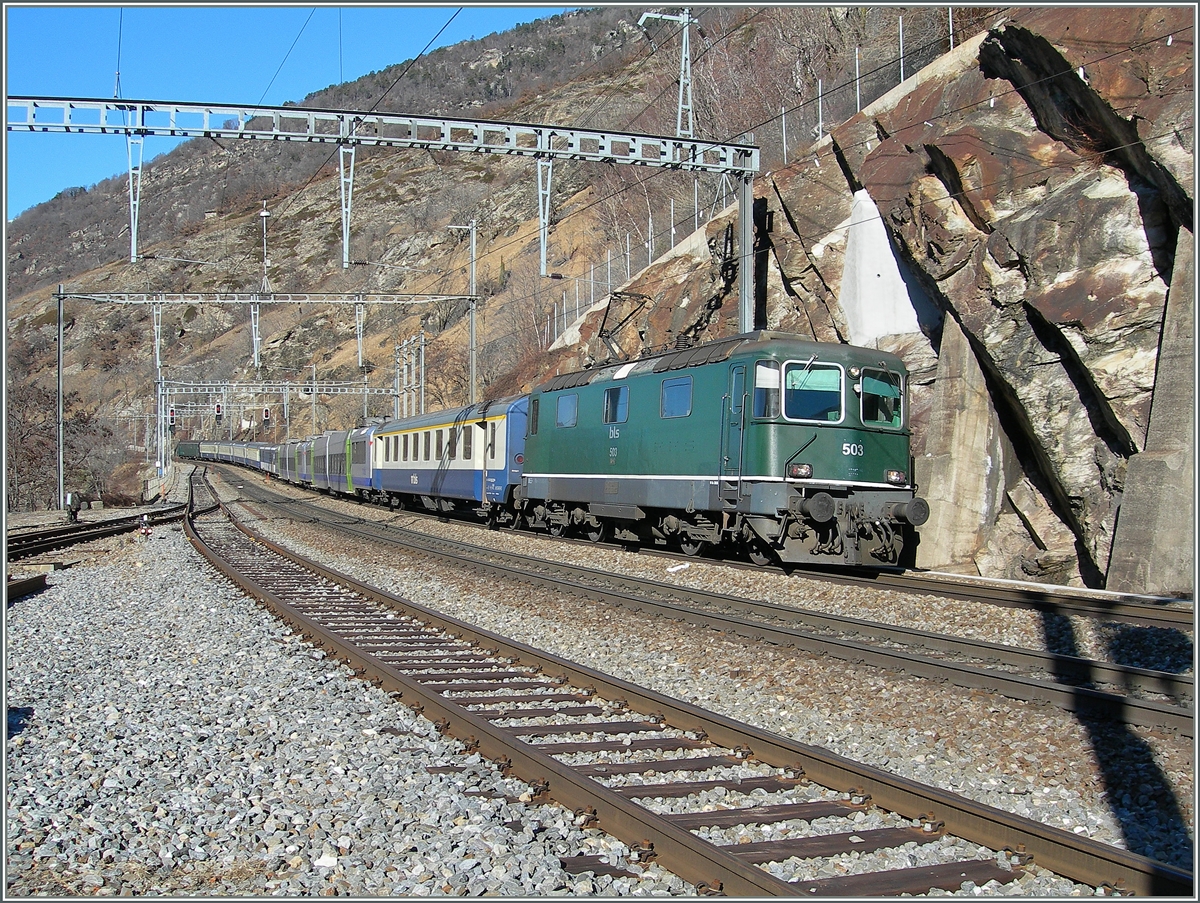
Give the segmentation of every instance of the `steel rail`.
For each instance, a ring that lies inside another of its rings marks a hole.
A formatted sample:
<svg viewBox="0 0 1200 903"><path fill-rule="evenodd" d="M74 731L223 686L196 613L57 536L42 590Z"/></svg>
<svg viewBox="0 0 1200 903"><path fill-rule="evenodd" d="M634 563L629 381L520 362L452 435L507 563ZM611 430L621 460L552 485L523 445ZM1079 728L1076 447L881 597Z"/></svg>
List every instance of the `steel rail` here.
<svg viewBox="0 0 1200 903"><path fill-rule="evenodd" d="M1195 624L1194 604L1186 607L1178 604L1187 600L1129 594L1088 594L1071 588L972 578L947 573L926 571L904 572L882 570L866 573L851 573L805 567L788 571L810 578L846 585L864 585L899 591L932 594L971 601L985 601L999 606L1033 609L1046 614L1092 618L1166 629L1193 629Z"/></svg>
<svg viewBox="0 0 1200 903"><path fill-rule="evenodd" d="M785 738L565 660L360 583L332 569L315 564L256 534L246 524L235 521L238 529L272 551L376 602L414 612L420 619L570 681L627 701L632 709L660 714L664 723L683 731L702 731L712 742L735 749L743 746L756 759L774 767L797 770L820 785L861 796L903 816L937 823L953 834L997 850L1020 850L1041 866L1078 881L1144 895L1192 895L1193 876L1185 870L1085 838L848 760L822 749ZM626 809L624 797L606 790L593 797L593 782L583 782L558 762L552 764L527 746L491 737L495 728L483 718L461 711L386 665L381 671L383 683L438 714L450 735L477 742L481 753L505 763L526 780L549 780L552 794L564 802L595 806L601 822L619 837L651 828L645 816ZM683 876L696 876L698 862L708 869L726 865L725 854L696 858L693 837L671 825L663 834L663 849L655 846L663 865ZM731 894L796 893L799 888L763 873L747 874L744 863L735 859L729 881L716 886ZM329 644L359 668L375 668L372 657L347 645L344 639L329 637ZM323 637L328 633L316 625L306 625ZM188 523L189 538L196 535Z"/></svg>
<svg viewBox="0 0 1200 903"><path fill-rule="evenodd" d="M904 571L884 569L854 569L796 565L760 566L733 560L692 556L667 549L642 546L621 545L631 551L682 561L700 560L752 571L772 570L816 580L952 598L1007 607L1030 608L1045 614L1107 620L1139 626L1194 631L1196 616L1191 600L1124 593L1117 593L981 578L935 571ZM556 542L593 546L592 542L568 536L554 538ZM411 515L445 517L445 513L407 509ZM463 523L484 528L478 520L464 518Z"/></svg>
<svg viewBox="0 0 1200 903"><path fill-rule="evenodd" d="M676 826L511 735L495 728L489 721L453 703L434 690L363 651L314 620L296 611L286 601L238 572L217 556L186 518L185 532L196 547L213 565L248 594L262 600L276 614L309 639L315 640L365 675L437 723L443 732L460 740L530 784L545 787L548 795L570 810L593 810L601 825L633 846L652 836L656 859L666 868L697 885L723 888L723 892L741 896L793 896L797 888ZM373 600L415 611L420 616L458 634L473 634L477 641L495 646L504 644L503 638L470 628L466 623L447 621L429 610L380 593L326 568L315 568L318 573ZM238 528L273 551L308 568L313 566L236 524Z"/></svg>
<svg viewBox="0 0 1200 903"><path fill-rule="evenodd" d="M1194 736L1194 713L1191 707L1139 698L1056 680L1048 681L827 635L697 608L681 608L676 600L703 600L706 605L720 604L769 612L773 617L802 617L809 613L677 586L489 549L361 519L344 520L342 515L302 502L273 502L260 495L261 503L293 508L298 504L329 515L325 520L314 514L314 520L358 537L408 546L459 567L478 568L507 579L564 590L670 618L685 616L692 622L741 636L904 672L923 678L943 680L965 688L990 690L1017 700L1047 703L1075 713L1112 718L1124 723L1175 730L1186 736ZM1013 658L1031 658L1048 668L1053 678L1070 673L1123 686L1132 685L1191 699L1194 682L1186 676L1025 650ZM895 642L941 643L942 648L987 658L1013 648L981 643L821 614L819 625L842 630L868 629L878 637Z"/></svg>
<svg viewBox="0 0 1200 903"><path fill-rule="evenodd" d="M155 525L182 518L187 505L179 504L155 512L116 518L93 524L77 524L5 535L7 561L12 561L68 547L77 544L131 531L141 525L143 516L149 517L149 524Z"/></svg>

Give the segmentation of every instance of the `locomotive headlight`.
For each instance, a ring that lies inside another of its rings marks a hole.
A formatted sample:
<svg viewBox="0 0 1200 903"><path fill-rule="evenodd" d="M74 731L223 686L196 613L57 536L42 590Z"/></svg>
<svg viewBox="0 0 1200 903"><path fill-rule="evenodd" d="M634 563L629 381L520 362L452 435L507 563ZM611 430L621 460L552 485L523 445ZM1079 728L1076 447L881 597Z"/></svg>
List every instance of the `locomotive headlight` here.
<svg viewBox="0 0 1200 903"><path fill-rule="evenodd" d="M886 482L896 485L904 485L907 481L907 476L904 471L894 470L888 470L886 473Z"/></svg>
<svg viewBox="0 0 1200 903"><path fill-rule="evenodd" d="M852 366L849 371L851 378L856 379L860 376L861 371L858 366Z"/></svg>
<svg viewBox="0 0 1200 903"><path fill-rule="evenodd" d="M807 463L794 463L788 466L788 477L796 479L806 479L812 477L813 473L812 465Z"/></svg>

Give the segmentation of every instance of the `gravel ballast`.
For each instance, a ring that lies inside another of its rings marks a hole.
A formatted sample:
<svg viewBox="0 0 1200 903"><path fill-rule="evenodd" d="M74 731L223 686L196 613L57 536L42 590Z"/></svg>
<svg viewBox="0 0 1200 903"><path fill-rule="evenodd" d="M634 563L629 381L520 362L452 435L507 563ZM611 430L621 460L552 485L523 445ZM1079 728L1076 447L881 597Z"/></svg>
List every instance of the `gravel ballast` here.
<svg viewBox="0 0 1200 903"><path fill-rule="evenodd" d="M114 542L111 560L56 573L48 591L17 603L8 613L8 705L34 709L20 733L8 739L8 893L419 894L689 893L693 889L652 866L638 879L570 876L556 858L578 852L621 854L620 844L595 830L582 831L560 810L464 795L469 784L518 795L528 790L438 736L432 725L306 646L211 572L176 530L160 529L145 543ZM357 578L540 648L832 751L1078 833L1190 867L1193 774L1189 742L1158 732L1129 729L1113 736L1062 713L762 644L754 644L524 587L492 587L419 558L366 546L349 557L338 544L285 521L255 526ZM670 563L611 550L569 549L571 561L621 559L620 569L650 568L659 578L703 579L704 563L668 575ZM1054 896L1095 892L1035 870L1003 889L964 890ZM504 544L551 545L533 538L491 535ZM430 775L427 765L460 764L465 772ZM738 574L737 581L788 578ZM925 850L904 853L923 863ZM451 531L471 528L430 522Z"/></svg>
<svg viewBox="0 0 1200 903"><path fill-rule="evenodd" d="M519 797L530 790L439 735L432 724L312 648L210 570L178 530L158 529L148 542L113 542L105 560L54 573L49 590L16 602L7 615L7 895L204 893L218 895L627 894L688 893L690 886L653 865L640 878L571 876L559 865L558 856L628 852L603 832L576 828L572 814L554 807L465 794L468 787ZM448 765L464 771L430 774L426 768Z"/></svg>

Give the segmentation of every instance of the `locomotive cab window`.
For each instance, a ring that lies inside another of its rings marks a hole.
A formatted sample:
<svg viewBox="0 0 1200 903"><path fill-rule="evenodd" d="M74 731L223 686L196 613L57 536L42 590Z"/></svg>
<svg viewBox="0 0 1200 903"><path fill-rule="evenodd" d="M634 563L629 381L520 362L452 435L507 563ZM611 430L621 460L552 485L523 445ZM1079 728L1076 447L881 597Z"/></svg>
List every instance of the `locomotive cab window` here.
<svg viewBox="0 0 1200 903"><path fill-rule="evenodd" d="M842 370L839 366L809 363L789 362L784 370L784 416L792 420L808 420L824 422L839 422L843 419L842 406Z"/></svg>
<svg viewBox="0 0 1200 903"><path fill-rule="evenodd" d="M556 405L556 426L560 428L568 428L576 426L578 415L578 395L573 393L558 397Z"/></svg>
<svg viewBox="0 0 1200 903"><path fill-rule="evenodd" d="M900 429L903 421L902 401L903 397L903 385L901 376L893 372L864 369L861 382L861 418L864 426L880 426Z"/></svg>
<svg viewBox="0 0 1200 903"><path fill-rule="evenodd" d="M757 361L755 367L755 377L753 399L753 416L757 418L765 417L770 418L778 417L780 413L780 365L774 361Z"/></svg>
<svg viewBox="0 0 1200 903"><path fill-rule="evenodd" d="M628 417L628 386L624 385L604 390L603 422L607 424L626 422Z"/></svg>
<svg viewBox="0 0 1200 903"><path fill-rule="evenodd" d="M663 380L661 389L660 416L664 419L686 417L690 415L692 404L692 376L683 377Z"/></svg>

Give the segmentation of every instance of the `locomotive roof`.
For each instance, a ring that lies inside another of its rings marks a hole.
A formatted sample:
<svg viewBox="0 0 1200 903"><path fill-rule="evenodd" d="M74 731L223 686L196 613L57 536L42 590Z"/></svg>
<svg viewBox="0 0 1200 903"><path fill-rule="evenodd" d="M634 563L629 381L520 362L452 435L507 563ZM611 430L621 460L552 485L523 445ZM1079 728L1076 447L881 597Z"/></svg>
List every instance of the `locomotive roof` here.
<svg viewBox="0 0 1200 903"><path fill-rule="evenodd" d="M497 414L508 409L513 404L525 398L525 395L516 395L463 407L445 409L396 420L390 420L376 427L377 433L398 429L418 428L426 426L443 425L449 422L460 423L491 414Z"/></svg>
<svg viewBox="0 0 1200 903"><path fill-rule="evenodd" d="M872 361L885 361L889 366L905 371L902 359L889 352L844 344L815 342L793 334L763 330L702 344L691 348L670 351L593 369L577 371L556 376L534 388L534 392L550 392L573 388L608 379L649 372L660 373L719 362L727 359L737 352L748 352L786 345L799 353L816 354L818 358L837 359L868 357Z"/></svg>

